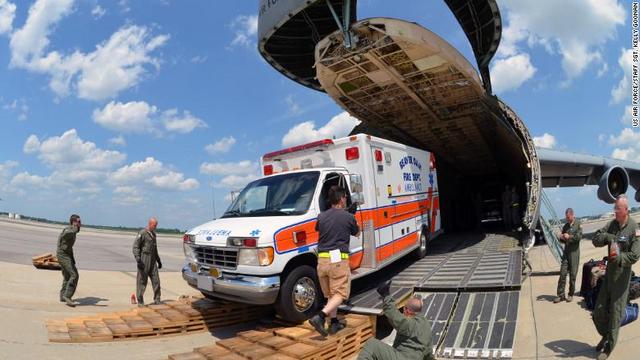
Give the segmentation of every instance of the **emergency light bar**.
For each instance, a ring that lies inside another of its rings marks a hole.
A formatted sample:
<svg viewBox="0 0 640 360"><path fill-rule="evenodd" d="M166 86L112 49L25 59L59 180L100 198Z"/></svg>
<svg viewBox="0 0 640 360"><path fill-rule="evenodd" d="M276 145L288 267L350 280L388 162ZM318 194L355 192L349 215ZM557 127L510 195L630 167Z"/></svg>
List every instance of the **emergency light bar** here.
<svg viewBox="0 0 640 360"><path fill-rule="evenodd" d="M263 159L271 159L282 155L304 150L306 150L318 147L326 146L334 144L333 140L329 139L325 139L323 140L317 141L306 144L296 146L276 151L268 153L263 155Z"/></svg>

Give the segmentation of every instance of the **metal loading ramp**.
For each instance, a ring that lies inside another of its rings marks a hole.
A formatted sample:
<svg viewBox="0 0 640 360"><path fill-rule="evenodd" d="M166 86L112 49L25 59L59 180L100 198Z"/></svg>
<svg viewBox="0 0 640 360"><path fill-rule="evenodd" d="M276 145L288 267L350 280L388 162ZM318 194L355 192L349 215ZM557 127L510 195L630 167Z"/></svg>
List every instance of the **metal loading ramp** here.
<svg viewBox="0 0 640 360"><path fill-rule="evenodd" d="M422 259L412 262L405 262L401 265L391 265L383 271L381 276L374 275L353 281L353 295L341 309L349 312L368 314L382 314L382 304L375 290L376 286L383 281L392 280L391 295L400 303L404 301L415 291L450 292L519 290L522 279L522 250L518 245L518 239L508 234L490 233L484 234L472 233L444 234L429 244L428 255Z"/></svg>
<svg viewBox="0 0 640 360"><path fill-rule="evenodd" d="M522 251L516 238L509 234L492 234L463 233L444 235L430 244L429 253L425 258L399 266L390 266L383 278L359 279L353 283L364 282L368 288L359 292L340 308L346 312L382 315L382 303L374 288L382 281L392 279L391 294L400 306L411 296L417 296L423 299L423 310L421 314L429 319L432 327L432 339L434 354L441 358L489 358L493 359L512 358L520 290L522 278Z"/></svg>

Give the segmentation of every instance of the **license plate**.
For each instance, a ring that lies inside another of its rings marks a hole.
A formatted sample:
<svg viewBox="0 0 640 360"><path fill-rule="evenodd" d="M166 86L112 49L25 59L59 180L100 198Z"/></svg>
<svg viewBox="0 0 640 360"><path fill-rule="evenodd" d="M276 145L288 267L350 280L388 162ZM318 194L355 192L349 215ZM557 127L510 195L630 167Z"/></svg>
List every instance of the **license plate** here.
<svg viewBox="0 0 640 360"><path fill-rule="evenodd" d="M197 287L200 289L208 291L213 291L213 281L210 277L198 275L197 280Z"/></svg>

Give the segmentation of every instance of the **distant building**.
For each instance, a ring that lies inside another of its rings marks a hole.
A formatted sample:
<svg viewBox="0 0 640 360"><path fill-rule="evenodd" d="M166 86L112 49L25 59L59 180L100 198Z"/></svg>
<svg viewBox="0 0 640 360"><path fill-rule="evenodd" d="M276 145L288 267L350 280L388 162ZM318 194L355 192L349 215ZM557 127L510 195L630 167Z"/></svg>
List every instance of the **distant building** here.
<svg viewBox="0 0 640 360"><path fill-rule="evenodd" d="M600 217L600 219L607 219L615 217L615 216L614 212L609 212L602 214Z"/></svg>

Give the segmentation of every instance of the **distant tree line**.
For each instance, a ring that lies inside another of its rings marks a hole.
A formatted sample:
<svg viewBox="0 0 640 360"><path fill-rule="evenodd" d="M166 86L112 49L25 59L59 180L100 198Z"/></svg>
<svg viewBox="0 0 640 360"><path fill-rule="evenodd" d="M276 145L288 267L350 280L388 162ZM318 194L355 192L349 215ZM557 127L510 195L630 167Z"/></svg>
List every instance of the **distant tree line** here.
<svg viewBox="0 0 640 360"><path fill-rule="evenodd" d="M140 228L117 226L93 225L83 224L83 227L87 227L97 229L107 230L124 231L136 232L140 230ZM61 225L67 225L67 222L55 221L43 218L33 217L21 214L21 219L26 220L50 224ZM185 232L176 228L172 229L162 228L157 228L155 233L164 234L182 234ZM0 216L7 216L10 214L6 212L0 212Z"/></svg>

